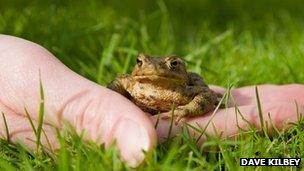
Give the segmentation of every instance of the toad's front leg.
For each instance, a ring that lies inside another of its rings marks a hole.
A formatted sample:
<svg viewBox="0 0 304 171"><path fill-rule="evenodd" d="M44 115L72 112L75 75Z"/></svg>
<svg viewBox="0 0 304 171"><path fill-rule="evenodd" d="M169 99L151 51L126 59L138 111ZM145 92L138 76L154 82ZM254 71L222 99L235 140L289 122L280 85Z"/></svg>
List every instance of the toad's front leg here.
<svg viewBox="0 0 304 171"><path fill-rule="evenodd" d="M183 118L188 117L203 115L215 109L218 104L219 100L219 98L217 94L211 90L210 89L205 91L204 91L195 96L192 101L191 101L187 104L183 106L177 106L176 109L165 116L162 118L165 118L172 117L172 113L173 113L174 121L175 119L176 123L179 123Z"/></svg>
<svg viewBox="0 0 304 171"><path fill-rule="evenodd" d="M121 94L127 98L129 98L130 95L128 91L127 90L129 85L130 79L131 78L127 75L120 75L122 76L118 76L117 78L107 85L107 89L108 88Z"/></svg>

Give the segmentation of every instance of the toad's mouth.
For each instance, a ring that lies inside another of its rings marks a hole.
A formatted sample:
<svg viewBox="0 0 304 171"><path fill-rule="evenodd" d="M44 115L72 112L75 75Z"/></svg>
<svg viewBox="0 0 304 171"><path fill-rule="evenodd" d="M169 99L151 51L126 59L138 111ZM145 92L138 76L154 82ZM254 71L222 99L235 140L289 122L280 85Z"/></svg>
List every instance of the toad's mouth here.
<svg viewBox="0 0 304 171"><path fill-rule="evenodd" d="M163 81L167 80L170 81L168 80L176 81L180 82L184 80L182 77L175 75L159 75L151 74L149 75L138 75L134 76L135 79L140 80L152 80L150 81L157 80L165 80Z"/></svg>

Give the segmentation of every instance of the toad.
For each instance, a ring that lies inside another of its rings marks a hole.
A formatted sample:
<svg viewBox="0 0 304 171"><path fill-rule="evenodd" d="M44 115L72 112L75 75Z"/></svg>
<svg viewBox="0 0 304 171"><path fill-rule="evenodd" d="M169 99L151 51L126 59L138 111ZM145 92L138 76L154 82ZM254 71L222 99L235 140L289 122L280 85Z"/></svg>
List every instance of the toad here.
<svg viewBox="0 0 304 171"><path fill-rule="evenodd" d="M144 111L154 115L155 114L172 111L169 115L174 117L177 122L186 117L202 115L212 111L216 108L222 96L219 94L212 91L199 75L191 72L187 72L185 62L180 58L176 56L154 57L140 53L137 57L136 64L131 74L132 75L121 75L111 82L107 87L123 95L134 103Z"/></svg>

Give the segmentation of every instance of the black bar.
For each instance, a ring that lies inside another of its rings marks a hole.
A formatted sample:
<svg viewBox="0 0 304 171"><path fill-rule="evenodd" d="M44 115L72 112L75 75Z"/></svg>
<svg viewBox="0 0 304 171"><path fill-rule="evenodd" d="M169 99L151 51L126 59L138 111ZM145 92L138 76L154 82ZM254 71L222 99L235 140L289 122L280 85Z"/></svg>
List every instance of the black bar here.
<svg viewBox="0 0 304 171"><path fill-rule="evenodd" d="M240 166L299 166L301 162L301 158L240 158Z"/></svg>

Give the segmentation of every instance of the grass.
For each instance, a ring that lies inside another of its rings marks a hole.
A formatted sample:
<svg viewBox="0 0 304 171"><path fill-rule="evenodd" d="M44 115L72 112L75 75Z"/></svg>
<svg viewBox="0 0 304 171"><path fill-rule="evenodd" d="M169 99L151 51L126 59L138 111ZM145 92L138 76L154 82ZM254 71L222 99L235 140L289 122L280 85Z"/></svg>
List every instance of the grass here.
<svg viewBox="0 0 304 171"><path fill-rule="evenodd" d="M109 1L105 0L73 1L15 1L1 0L0 5L0 33L8 34L22 37L42 45L48 49L64 63L76 72L100 84L104 85L114 78L117 73L129 73L134 63L135 55L139 52L143 52L157 55L176 54L184 57L188 64L188 69L202 75L208 83L228 87L232 84L236 86L254 85L264 83L284 84L289 83L304 83L304 15L303 10L304 4L299 0L288 1L264 0L251 1L237 0L220 0L216 1L208 0L196 1L192 0L142 1L131 0L123 2L117 0ZM176 137L161 144L152 152L148 154L143 165L137 169L142 170L244 170L238 163L240 157L297 157L304 158L304 123L302 118L299 123L295 123L291 129L276 133L273 137L266 136L253 129L238 135L234 140L219 140L215 136L198 148L195 144L196 139L192 139L187 133L187 129ZM42 153L38 154L27 151L21 145L10 145L6 139L1 140L0 159L0 170L132 170L118 159L116 148L105 151L103 147L92 143L84 144L81 137L70 133L60 135L61 148L55 156ZM286 168L281 167L263 168L249 167L245 170L290 170L303 169L303 161L300 168Z"/></svg>

